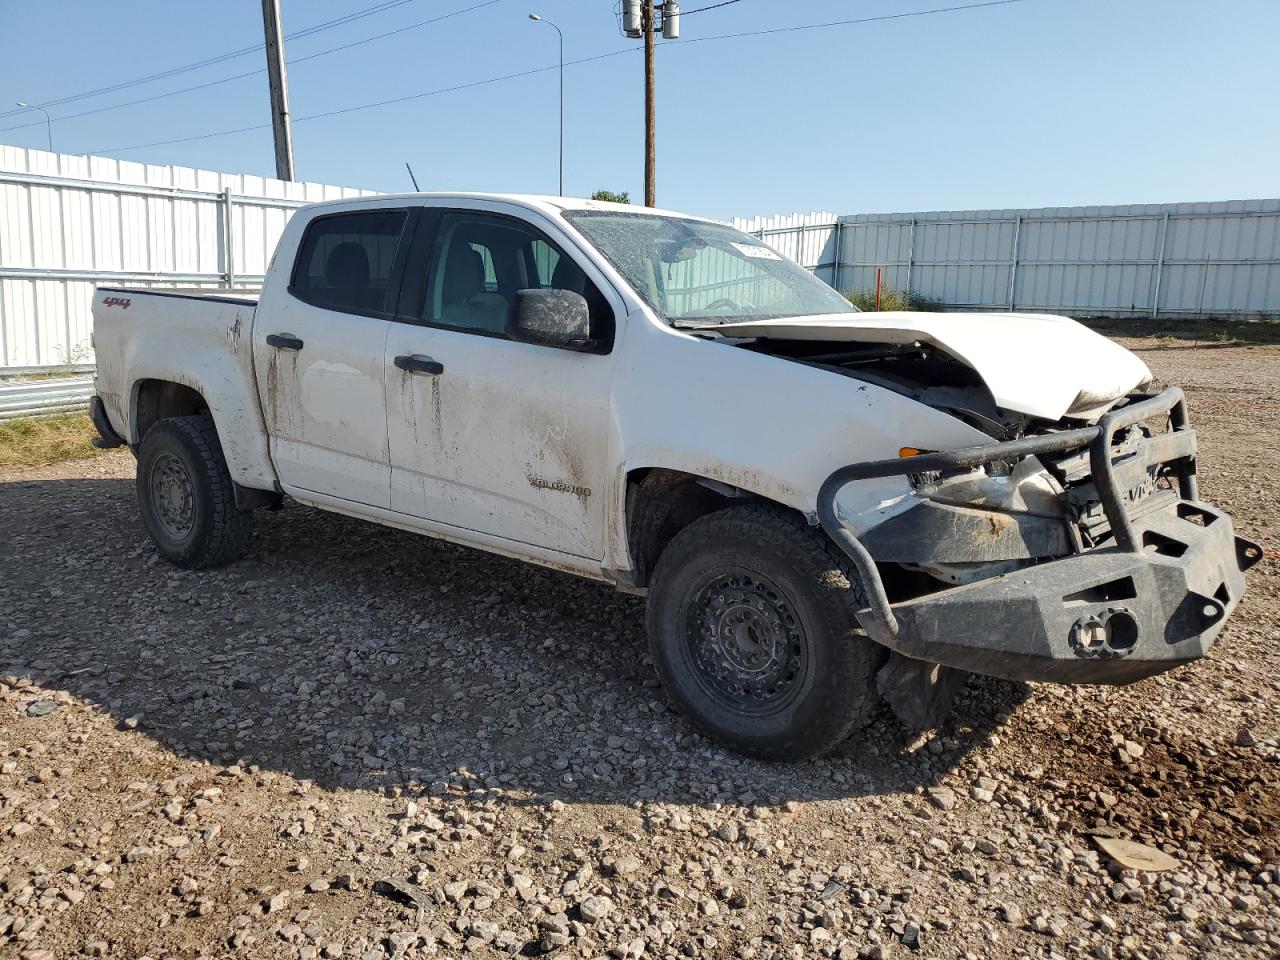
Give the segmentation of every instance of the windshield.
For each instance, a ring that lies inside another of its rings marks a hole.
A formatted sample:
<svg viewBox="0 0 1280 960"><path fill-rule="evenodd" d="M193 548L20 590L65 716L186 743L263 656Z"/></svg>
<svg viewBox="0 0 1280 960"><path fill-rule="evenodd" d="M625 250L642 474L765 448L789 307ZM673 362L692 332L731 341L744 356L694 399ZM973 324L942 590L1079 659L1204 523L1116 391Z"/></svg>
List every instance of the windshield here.
<svg viewBox="0 0 1280 960"><path fill-rule="evenodd" d="M608 259L652 309L675 326L694 326L802 316L858 312L845 299L806 270L783 257L747 234L726 225L655 214L606 211L570 210L563 215Z"/></svg>

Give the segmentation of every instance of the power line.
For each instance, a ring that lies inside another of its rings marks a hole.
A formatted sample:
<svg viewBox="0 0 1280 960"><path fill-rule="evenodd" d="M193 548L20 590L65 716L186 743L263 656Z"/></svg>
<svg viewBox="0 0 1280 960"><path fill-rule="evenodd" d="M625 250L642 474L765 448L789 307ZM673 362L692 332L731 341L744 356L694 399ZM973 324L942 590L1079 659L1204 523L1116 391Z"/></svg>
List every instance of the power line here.
<svg viewBox="0 0 1280 960"><path fill-rule="evenodd" d="M783 33L861 24L1003 6L1026 2L1028 0L983 0L983 2L934 8L925 10L844 20L725 34L670 42L664 45L683 45L692 43L728 40ZM558 65L551 65L433 90L294 118L295 123L324 118L466 90L555 70ZM96 156L158 146L189 142L271 128L267 123L185 137L88 152ZM566 62L565 67L607 59L627 53L637 52L638 48L628 48Z"/></svg>
<svg viewBox="0 0 1280 960"><path fill-rule="evenodd" d="M293 118L294 123L324 118L451 93L538 74L559 69L559 65L555 64L413 94ZM266 123L180 138L88 152L94 155L103 155L150 147L188 142L270 128L272 124ZM633 47L566 62L565 66L577 65L635 52Z"/></svg>
<svg viewBox="0 0 1280 960"><path fill-rule="evenodd" d="M1028 0L988 0L982 2L923 10L820 23L771 28L676 41L683 44L743 38L860 24L901 19L1022 3Z"/></svg>
<svg viewBox="0 0 1280 960"><path fill-rule="evenodd" d="M379 34L288 60L289 68L302 63L446 20L502 1L500 0L486 0L480 3ZM60 121L83 117L167 98L266 73L265 67L150 96L60 116L53 118ZM40 125L41 121L0 128L0 133ZM396 0L396 3L412 2L410 0Z"/></svg>
<svg viewBox="0 0 1280 960"><path fill-rule="evenodd" d="M691 10L681 12L681 17L686 17L690 15L716 9L734 4L742 0L723 0L721 2L698 8Z"/></svg>
<svg viewBox="0 0 1280 960"><path fill-rule="evenodd" d="M209 58L131 80L41 103L42 107L57 106L113 92L133 86L171 77L193 70L202 68L261 51L261 44L255 44ZM286 41L300 39L416 1L412 0L386 0L381 3L297 31L286 36ZM0 119L17 114L22 111L10 110L0 114ZM487 2L476 6L487 6Z"/></svg>

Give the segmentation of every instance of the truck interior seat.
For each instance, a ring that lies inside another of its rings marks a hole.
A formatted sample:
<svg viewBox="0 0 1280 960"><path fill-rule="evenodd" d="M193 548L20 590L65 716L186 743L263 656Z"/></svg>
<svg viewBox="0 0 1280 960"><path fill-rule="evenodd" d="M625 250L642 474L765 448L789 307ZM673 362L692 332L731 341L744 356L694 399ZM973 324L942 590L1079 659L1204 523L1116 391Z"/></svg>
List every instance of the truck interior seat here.
<svg viewBox="0 0 1280 960"><path fill-rule="evenodd" d="M457 327L495 332L503 332L511 305L507 298L484 290L484 269L482 255L455 235L449 249L444 266L440 322Z"/></svg>
<svg viewBox="0 0 1280 960"><path fill-rule="evenodd" d="M386 291L370 287L370 267L368 255L364 246L358 242L347 241L336 245L326 258L325 279L332 291L332 296L338 306L377 310L383 306Z"/></svg>

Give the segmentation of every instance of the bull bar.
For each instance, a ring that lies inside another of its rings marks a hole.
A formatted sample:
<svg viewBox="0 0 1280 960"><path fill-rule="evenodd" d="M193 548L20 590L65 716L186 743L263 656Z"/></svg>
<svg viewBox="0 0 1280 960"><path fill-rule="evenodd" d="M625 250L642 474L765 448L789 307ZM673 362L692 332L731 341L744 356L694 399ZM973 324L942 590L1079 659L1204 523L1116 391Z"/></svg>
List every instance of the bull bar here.
<svg viewBox="0 0 1280 960"><path fill-rule="evenodd" d="M1156 395L1131 397L1129 403L1104 415L1096 425L1004 442L848 465L835 470L822 484L816 501L819 524L851 559L861 579L867 605L857 616L875 641L908 657L1000 677L1068 682L1130 683L1205 654L1244 590L1243 572L1263 557L1259 545L1234 535L1228 516L1199 500L1195 472L1196 436L1189 424L1183 391L1173 386ZM837 516L836 495L846 484L860 480L978 467L997 461L1087 448L1095 490L1113 535L1114 543L895 604L890 601L874 557ZM1125 503L1153 465L1167 468L1177 480L1179 498L1175 509L1145 514L1135 520ZM1112 448L1118 431L1165 413L1171 429L1118 452Z"/></svg>

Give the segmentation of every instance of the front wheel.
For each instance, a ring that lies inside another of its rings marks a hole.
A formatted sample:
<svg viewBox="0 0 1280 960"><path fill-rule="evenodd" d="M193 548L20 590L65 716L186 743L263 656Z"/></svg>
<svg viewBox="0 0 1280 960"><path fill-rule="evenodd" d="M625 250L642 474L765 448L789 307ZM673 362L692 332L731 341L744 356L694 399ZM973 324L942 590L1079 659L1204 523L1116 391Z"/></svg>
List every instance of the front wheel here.
<svg viewBox="0 0 1280 960"><path fill-rule="evenodd" d="M673 539L660 557L650 586L647 615L649 637L656 667L671 696L706 734L745 754L772 760L802 760L831 750L867 721L878 700L874 680L884 652L861 632L855 613L863 604L861 583L832 543L797 515L767 505L724 509L693 522Z"/></svg>
<svg viewBox="0 0 1280 960"><path fill-rule="evenodd" d="M188 416L160 420L148 430L139 448L136 487L143 522L162 556L180 567L198 569L223 565L242 555L252 530L252 514L237 509L231 480L212 419L207 416Z"/></svg>

